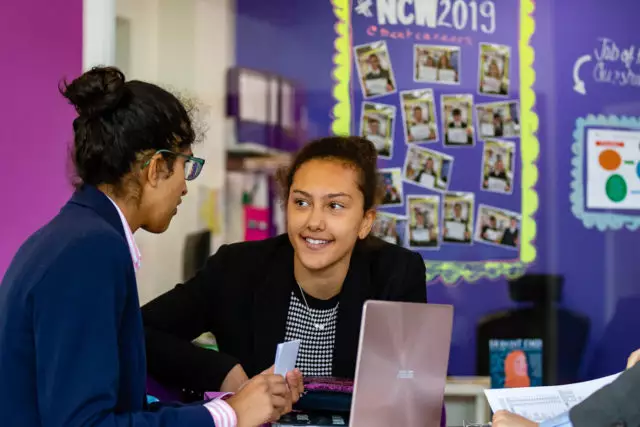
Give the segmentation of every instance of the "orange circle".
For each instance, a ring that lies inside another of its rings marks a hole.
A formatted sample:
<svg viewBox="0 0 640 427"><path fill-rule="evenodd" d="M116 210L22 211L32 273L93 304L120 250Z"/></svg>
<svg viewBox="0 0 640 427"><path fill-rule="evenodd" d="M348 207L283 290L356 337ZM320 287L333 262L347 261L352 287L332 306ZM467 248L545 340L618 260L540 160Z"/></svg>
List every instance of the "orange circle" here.
<svg viewBox="0 0 640 427"><path fill-rule="evenodd" d="M600 153L599 158L599 162L602 168L606 170L611 171L616 170L620 166L622 161L620 156L617 151L609 149Z"/></svg>

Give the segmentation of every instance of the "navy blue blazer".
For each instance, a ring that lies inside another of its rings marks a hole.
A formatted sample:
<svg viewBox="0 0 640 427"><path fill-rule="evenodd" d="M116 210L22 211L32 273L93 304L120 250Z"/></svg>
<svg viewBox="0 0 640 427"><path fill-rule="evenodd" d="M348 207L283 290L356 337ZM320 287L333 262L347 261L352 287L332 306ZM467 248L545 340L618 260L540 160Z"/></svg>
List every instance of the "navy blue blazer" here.
<svg viewBox="0 0 640 427"><path fill-rule="evenodd" d="M0 420L2 425L19 427L65 427L88 426L130 427L213 426L213 420L207 409L199 405L184 407L166 407L152 412L145 406L146 368L144 336L134 269L121 220L116 209L107 197L94 187L86 186L74 195L53 220L32 235L17 252L0 286Z"/></svg>

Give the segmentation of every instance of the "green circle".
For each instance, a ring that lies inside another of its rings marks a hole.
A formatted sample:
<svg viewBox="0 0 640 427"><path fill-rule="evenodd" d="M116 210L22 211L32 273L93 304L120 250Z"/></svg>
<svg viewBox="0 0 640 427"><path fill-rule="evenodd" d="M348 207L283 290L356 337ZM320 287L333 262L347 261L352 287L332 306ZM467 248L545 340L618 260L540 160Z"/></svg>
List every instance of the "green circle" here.
<svg viewBox="0 0 640 427"><path fill-rule="evenodd" d="M609 198L614 202L620 202L626 198L627 192L627 186L626 182L622 176L615 174L608 179L606 183L606 193Z"/></svg>

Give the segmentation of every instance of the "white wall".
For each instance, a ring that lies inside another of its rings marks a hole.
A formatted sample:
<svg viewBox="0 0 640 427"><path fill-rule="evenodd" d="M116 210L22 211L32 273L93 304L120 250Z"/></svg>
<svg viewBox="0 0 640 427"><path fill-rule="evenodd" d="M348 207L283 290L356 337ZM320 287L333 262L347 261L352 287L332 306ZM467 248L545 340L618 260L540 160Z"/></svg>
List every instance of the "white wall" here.
<svg viewBox="0 0 640 427"><path fill-rule="evenodd" d="M141 304L170 289L182 280L182 255L185 236L202 228L199 209L203 192L213 189L224 190L225 176L225 147L226 71L234 62L234 21L233 0L116 0L116 15L129 21L130 42L127 68L129 72L128 79L139 79L154 82L181 94L197 99L199 106L198 120L207 130L205 139L194 148L195 154L206 159L206 165L200 177L189 185L189 194L184 200L168 231L161 235L152 235L143 231L136 232L136 240L142 252L142 266L138 274L138 284ZM221 235L214 238L215 247L225 238Z"/></svg>

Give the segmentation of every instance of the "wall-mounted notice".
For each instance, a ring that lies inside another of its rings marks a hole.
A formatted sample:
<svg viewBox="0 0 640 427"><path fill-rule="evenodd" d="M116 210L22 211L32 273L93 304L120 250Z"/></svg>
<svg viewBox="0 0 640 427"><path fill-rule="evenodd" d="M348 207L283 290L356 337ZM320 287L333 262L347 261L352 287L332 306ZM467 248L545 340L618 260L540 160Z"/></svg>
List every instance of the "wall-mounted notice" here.
<svg viewBox="0 0 640 427"><path fill-rule="evenodd" d="M333 111L333 131L338 134L358 133L372 141L378 150L385 195L373 234L423 254L429 281L440 280L448 284L485 278L518 277L536 257L534 211L537 205L535 160L539 153L537 140L530 127L522 124L537 122L533 107L533 51L529 43L534 27L532 0L497 1L490 0L333 0L337 34L334 76L337 81L333 93L338 102Z"/></svg>
<svg viewBox="0 0 640 427"><path fill-rule="evenodd" d="M640 210L640 131L601 129L587 129L586 134L587 156L587 207L597 209L613 209Z"/></svg>
<svg viewBox="0 0 640 427"><path fill-rule="evenodd" d="M573 214L582 221L587 228L596 227L601 230L627 228L634 230L640 227L640 121L634 118L620 118L613 116L590 116L577 120L573 150L575 156L573 160L573 180L571 198Z"/></svg>

